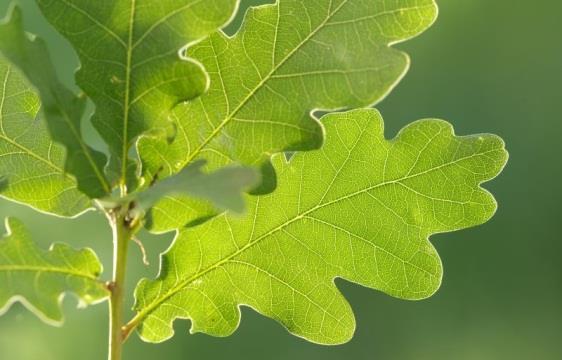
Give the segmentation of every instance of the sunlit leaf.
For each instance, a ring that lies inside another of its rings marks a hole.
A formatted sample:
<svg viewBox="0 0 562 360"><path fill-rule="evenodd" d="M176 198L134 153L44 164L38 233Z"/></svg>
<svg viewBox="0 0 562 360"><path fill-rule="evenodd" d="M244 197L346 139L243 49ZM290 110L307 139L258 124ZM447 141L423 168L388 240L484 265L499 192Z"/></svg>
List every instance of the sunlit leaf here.
<svg viewBox="0 0 562 360"><path fill-rule="evenodd" d="M238 5L238 0L114 0L110 1L58 0L36 0L46 18L73 44L82 64L77 76L77 83L96 104L96 112L92 120L94 125L108 145L119 172L121 179L125 179L128 167L127 157L131 146L137 136L148 130L165 127L169 111L181 101L191 99L203 93L208 88L208 77L199 62L189 58L180 59L179 50L187 45L192 45L229 21Z"/></svg>
<svg viewBox="0 0 562 360"><path fill-rule="evenodd" d="M8 184L0 192L2 196L15 201L23 203L45 212L68 217L75 216L90 207L90 200L78 190L75 179L64 171L65 155L64 149L59 145L52 142L48 133L42 113L38 96L21 72L0 56L0 141L0 174L6 177Z"/></svg>
<svg viewBox="0 0 562 360"><path fill-rule="evenodd" d="M170 146L165 139L153 138L140 139L139 150L147 178L164 167L165 174L173 174L191 162L201 158L209 160L211 167L220 167L233 161L263 167L265 184L257 192L264 193L274 188L275 182L268 160L271 154L282 151L315 149L321 146L324 137L322 126L311 114L314 110L363 107L378 102L395 86L407 70L409 62L407 55L389 46L418 35L433 24L437 11L434 0L280 0L274 4L250 8L240 31L231 38L219 32L187 50L187 54L203 64L211 76L211 88L204 96L175 108L174 115L178 130L175 142ZM208 215L208 208L200 208L190 198L159 203L155 209L154 230L163 231L181 227L201 215Z"/></svg>
<svg viewBox="0 0 562 360"><path fill-rule="evenodd" d="M0 240L0 314L7 310L15 301L19 301L45 321L51 324L60 324L63 319L61 304L64 294L71 293L79 298L81 305L93 304L106 298L108 294L103 284L98 278L102 270L102 266L93 251L86 249L77 251L64 244L54 244L48 252L38 248L21 222L14 219L8 219L6 224L8 233L4 239Z"/></svg>
<svg viewBox="0 0 562 360"><path fill-rule="evenodd" d="M503 141L494 135L455 136L451 125L444 121L431 119L418 121L406 127L392 140L384 139L382 118L375 110L359 110L347 113L327 115L323 121L327 130L327 142L321 151L296 154L288 163L282 155L274 157L273 164L279 176L279 188L270 195L249 198L249 215L242 219L224 214L197 227L182 230L171 248L163 257L159 279L141 281L136 291L136 316L127 329L138 326L143 340L159 342L173 336L173 320L179 318L192 320L192 332L202 332L217 336L229 336L240 323L240 306L245 305L280 322L292 333L311 341L324 344L338 344L348 341L354 333L355 321L351 308L334 284L334 278L341 278L404 299L421 299L430 296L439 288L442 277L442 265L436 250L427 239L433 234L453 231L481 224L492 218L497 206L494 197L479 185L495 177L505 165L507 157Z"/></svg>
<svg viewBox="0 0 562 360"><path fill-rule="evenodd" d="M81 133L81 122L84 112L86 102L63 86L58 80L54 65L51 61L45 43L40 39L25 33L23 28L21 11L15 7L8 21L0 26L0 53L24 73L31 84L36 88L41 101L41 108L46 120L51 137L56 142L65 146L67 150L67 157L63 168L78 180L78 189L92 198L98 198L110 193L110 187L102 172L106 162L106 156L90 148L85 142ZM12 128L26 129L26 123L19 124L11 123ZM18 94L8 92L3 96L12 97ZM33 137L35 133L31 132L29 136ZM5 79L10 80L7 74Z"/></svg>

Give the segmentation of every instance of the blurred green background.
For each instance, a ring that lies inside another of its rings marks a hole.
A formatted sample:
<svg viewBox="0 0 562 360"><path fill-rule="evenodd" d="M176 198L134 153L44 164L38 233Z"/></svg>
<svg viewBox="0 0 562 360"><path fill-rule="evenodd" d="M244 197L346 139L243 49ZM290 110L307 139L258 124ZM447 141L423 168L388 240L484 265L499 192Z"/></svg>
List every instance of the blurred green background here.
<svg viewBox="0 0 562 360"><path fill-rule="evenodd" d="M433 298L420 302L401 301L342 281L338 284L354 307L358 323L356 337L348 344L336 347L321 347L290 336L281 326L245 308L240 330L228 339L217 339L202 335L187 335L189 323L178 320L176 338L161 345L144 344L135 337L126 345L126 359L313 359L484 360L507 359L562 359L562 161L562 2L555 0L441 0L439 22L419 38L398 46L411 54L413 62L410 73L400 85L379 107L386 119L388 136L393 136L399 128L418 118L437 117L452 121L459 134L490 132L503 136L507 143L512 159L502 176L485 187L494 192L500 204L498 214L490 223L475 229L432 237L444 261L445 273L443 287ZM75 299L67 298L64 304L67 316L64 328L51 328L43 324L19 305L15 305L0 321L0 360L27 360L106 359L106 305L101 305L77 312ZM0 216L15 216L24 220L44 248L54 241L69 241L76 247L91 246L99 253L105 264L110 264L110 234L103 218L94 214L88 214L76 220L53 219L0 199ZM28 30L47 38L62 77L71 85L77 61L66 43L43 20L31 0L19 0L25 11ZM150 252L151 267L141 266L139 250L133 246L129 290L139 276L154 276L157 271L157 255L169 245L172 236L157 237L141 234ZM0 0L0 13L5 14L10 1ZM242 0L244 7L266 1Z"/></svg>

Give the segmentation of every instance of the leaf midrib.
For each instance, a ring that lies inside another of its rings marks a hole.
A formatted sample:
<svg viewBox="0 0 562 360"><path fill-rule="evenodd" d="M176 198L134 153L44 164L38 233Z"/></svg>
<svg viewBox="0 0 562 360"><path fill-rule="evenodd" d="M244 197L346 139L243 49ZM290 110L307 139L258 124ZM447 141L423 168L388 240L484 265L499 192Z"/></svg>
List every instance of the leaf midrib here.
<svg viewBox="0 0 562 360"><path fill-rule="evenodd" d="M11 66L8 66L7 68L5 77L3 83L1 100L0 101L0 131L2 134L5 133L3 126L3 120L4 116L3 112L6 96L7 85L11 71Z"/></svg>
<svg viewBox="0 0 562 360"><path fill-rule="evenodd" d="M288 226L304 218L318 210L340 202L388 185L399 184L407 180L431 173L469 159L479 156L483 156L499 150L495 148L490 150L459 158L454 160L412 175L407 175L394 180L389 180L349 194L342 196L323 204L319 204L305 211L264 234L244 246L235 252L221 260L185 280L180 282L171 288L166 294L150 303L146 308L138 313L129 323L126 327L136 327L149 314L161 304L173 296L191 283L204 276L227 263L266 238L282 230Z"/></svg>
<svg viewBox="0 0 562 360"><path fill-rule="evenodd" d="M68 275L85 278L92 281L96 282L101 283L98 278L90 274L78 272L66 269L52 268L42 266L26 265L0 265L0 272L27 272L50 273L54 273Z"/></svg>
<svg viewBox="0 0 562 360"><path fill-rule="evenodd" d="M162 19L155 23L148 29L137 39L135 39L135 20L137 8L137 4L136 0L130 0L130 10L129 19L127 40L125 41L112 30L87 12L81 8L65 0L62 0L63 3L89 19L94 24L108 34L120 44L126 50L125 70L125 92L123 102L123 125L121 151L121 182L124 183L127 175L129 146L129 127L131 107L136 100L131 101L131 87L133 75L134 64L134 55L135 51L154 30L163 24L172 17L202 2L204 0L196 0L186 5L175 10Z"/></svg>
<svg viewBox="0 0 562 360"><path fill-rule="evenodd" d="M121 183L123 187L126 182L128 165L129 141L128 136L129 126L130 106L132 67L133 54L134 48L133 49L134 33L134 24L136 9L136 0L131 0L131 11L129 21L129 30L126 49L127 54L126 59L125 93L123 122L123 131L122 138L123 136L121 160ZM123 194L124 196L127 190Z"/></svg>

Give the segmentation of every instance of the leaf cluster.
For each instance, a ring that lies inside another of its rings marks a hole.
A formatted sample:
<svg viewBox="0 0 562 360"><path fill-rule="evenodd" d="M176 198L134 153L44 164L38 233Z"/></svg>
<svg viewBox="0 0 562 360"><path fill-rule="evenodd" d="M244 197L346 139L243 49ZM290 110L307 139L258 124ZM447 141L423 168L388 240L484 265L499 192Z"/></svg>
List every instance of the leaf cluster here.
<svg viewBox="0 0 562 360"><path fill-rule="evenodd" d="M285 0L248 9L241 29L232 37L220 31L238 11L238 0L115 0L111 1L35 0L45 17L73 46L82 64L75 77L81 93L68 89L59 80L46 43L25 31L21 11L15 6L0 27L0 192L5 198L56 216L75 217L92 208L108 215L126 209L128 220L156 233L177 231L175 242L163 256L158 278L141 280L135 291L135 316L124 328L125 338L136 328L144 341L159 342L172 336L174 319L191 319L192 331L227 337L240 323L240 306L248 306L282 324L293 334L321 344L341 344L352 337L356 324L350 307L333 282L340 277L402 299L425 299L441 286L442 262L428 239L432 235L484 224L496 211L495 199L480 186L499 174L508 158L502 140L493 135L457 136L448 122L432 119L414 122L389 141L384 134L382 116L371 107L383 99L400 81L409 67L409 56L391 46L416 36L432 25L438 12L434 0ZM62 294L72 292L86 305L107 299L110 293L101 279L101 264L91 250L76 251L65 245L55 245L48 251L39 250L18 220L9 219L7 236L0 244L0 308L20 299L44 319L59 323ZM91 121L108 148L95 150L81 135L84 121ZM88 100L96 107L92 116L85 111Z"/></svg>

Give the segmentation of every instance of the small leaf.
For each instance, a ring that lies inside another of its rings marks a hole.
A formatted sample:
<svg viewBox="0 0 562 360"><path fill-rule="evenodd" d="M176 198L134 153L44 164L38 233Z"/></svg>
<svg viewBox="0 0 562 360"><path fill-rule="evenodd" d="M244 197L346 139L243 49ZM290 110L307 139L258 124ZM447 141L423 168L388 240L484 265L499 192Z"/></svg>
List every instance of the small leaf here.
<svg viewBox="0 0 562 360"><path fill-rule="evenodd" d="M106 162L106 157L102 153L95 151L86 144L81 134L81 122L86 103L85 98L80 98L74 94L60 83L57 77L55 68L51 61L46 45L43 41L24 32L20 8L15 7L8 21L0 26L0 52L14 65L20 69L37 90L42 102L42 111L45 117L52 139L66 147L67 151L65 170L77 178L79 190L86 194L91 198L98 198L102 197L110 192L110 187L103 174L103 168ZM13 96L10 92L5 96Z"/></svg>
<svg viewBox="0 0 562 360"><path fill-rule="evenodd" d="M89 199L77 189L76 180L64 171L65 155L64 149L59 145L52 142L48 133L37 94L19 70L11 65L0 54L0 173L8 179L8 185L0 191L2 196L14 201L23 203L45 212L66 217L73 217L83 212L91 206Z"/></svg>
<svg viewBox="0 0 562 360"><path fill-rule="evenodd" d="M394 140L384 140L382 119L375 110L359 110L347 113L327 115L324 119L328 137L323 150L307 153L296 153L288 163L283 155L274 156L273 162L279 177L279 188L272 194L260 197L249 197L249 215L241 220L224 213L198 227L182 229L170 250L163 256L160 275L156 280L142 280L136 290L136 317L126 326L129 330L139 325L141 338L151 342L159 342L172 337L174 318L192 319L192 332L202 332L217 336L229 336L240 323L240 306L245 305L282 323L291 333L317 343L336 344L348 341L354 333L355 321L351 308L334 284L334 278L341 278L404 299L422 299L431 295L439 288L442 278L442 264L436 251L427 238L433 234L448 232L482 224L492 217L497 207L494 198L478 185L495 177L505 165L507 157L503 141L494 135L456 137L450 124L440 120L422 120L407 126Z"/></svg>
<svg viewBox="0 0 562 360"><path fill-rule="evenodd" d="M151 138L141 139L138 146L145 174L148 178L163 166L167 174L173 174L200 157L208 160L211 168L219 168L234 161L246 165L257 165L265 169L264 184L257 192L264 193L274 189L275 180L267 162L271 154L284 151L316 149L321 146L324 137L322 126L310 113L320 109L337 109L369 106L382 100L403 76L409 65L408 55L389 46L418 35L430 26L436 18L437 10L434 0L319 0L313 1L291 0L279 0L274 4L250 8L240 31L232 39L220 31L187 50L188 54L202 63L211 75L211 88L205 95L191 102L179 105L174 112L179 134L171 146L165 139ZM183 226L206 211L197 209L192 202L167 201L157 205L159 215L154 218L154 230L165 231Z"/></svg>
<svg viewBox="0 0 562 360"><path fill-rule="evenodd" d="M61 310L61 302L65 293L73 293L79 298L82 305L87 305L99 302L106 298L108 294L103 284L98 278L102 271L102 267L96 255L89 249L77 251L64 244L54 244L49 251L40 250L32 241L29 234L20 221L13 219L8 219L6 223L8 234L0 243L0 313L4 313L15 301L19 301L46 322L55 325L62 323L63 317Z"/></svg>
<svg viewBox="0 0 562 360"><path fill-rule="evenodd" d="M69 0L37 0L38 5L51 24L73 44L78 53L82 65L77 75L77 83L94 102L97 108L92 122L108 145L118 168L121 180L126 178L129 150L136 137L146 131L165 126L169 111L178 103L198 96L208 88L208 77L199 62L189 58L180 58L179 53L180 48L196 43L229 21L238 5L238 0L123 0L101 1Z"/></svg>
<svg viewBox="0 0 562 360"><path fill-rule="evenodd" d="M236 166L227 167L209 174L202 171L206 161L198 161L183 169L180 173L162 180L155 180L155 183L145 190L123 198L102 200L102 204L109 207L135 201L138 210L146 212L156 203L166 196L179 196L183 195L202 200L208 200L221 209L242 213L245 208L243 193L259 183L259 175L254 169Z"/></svg>

